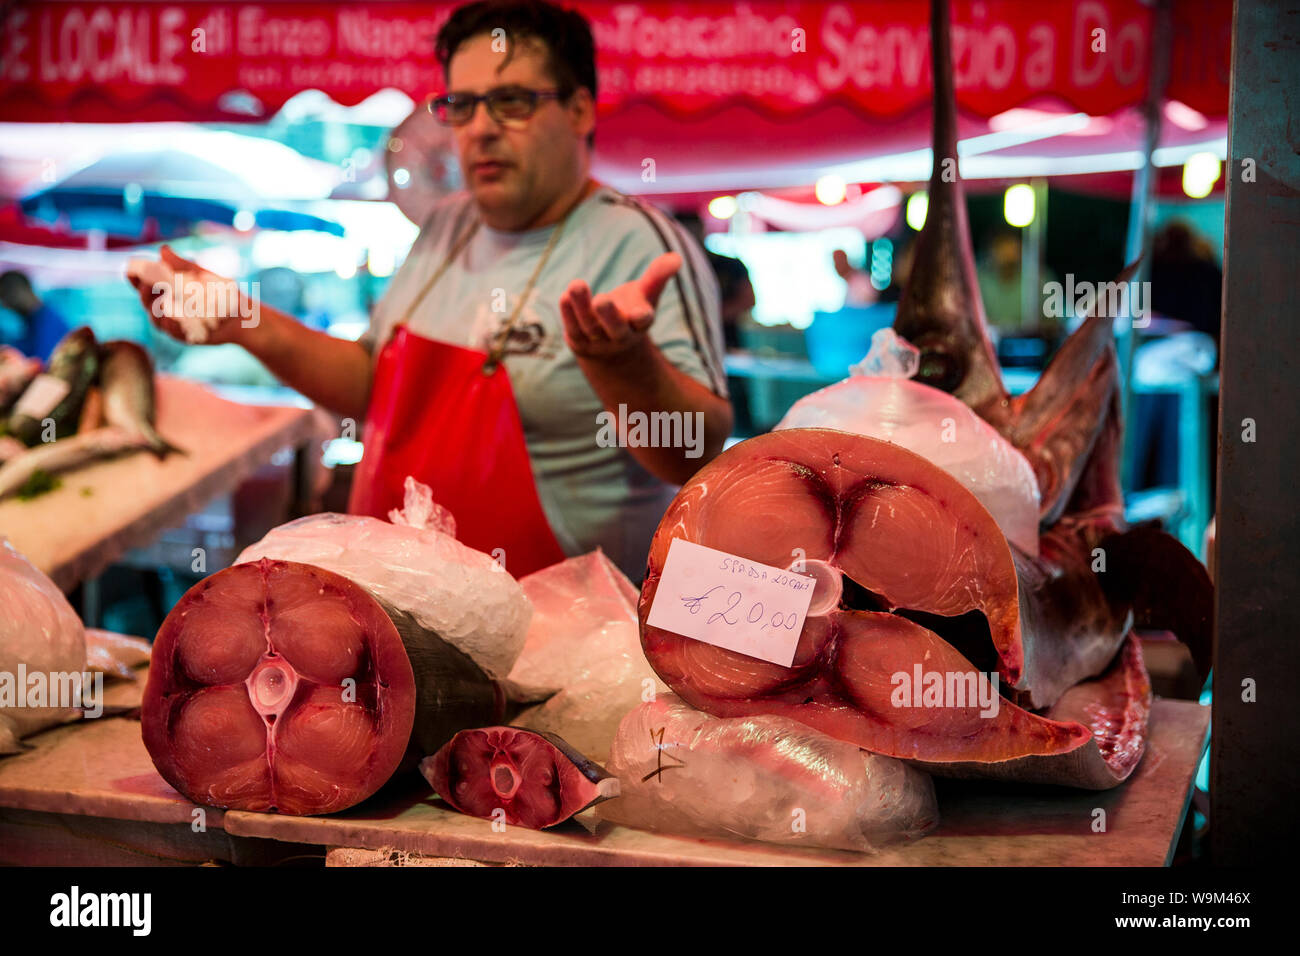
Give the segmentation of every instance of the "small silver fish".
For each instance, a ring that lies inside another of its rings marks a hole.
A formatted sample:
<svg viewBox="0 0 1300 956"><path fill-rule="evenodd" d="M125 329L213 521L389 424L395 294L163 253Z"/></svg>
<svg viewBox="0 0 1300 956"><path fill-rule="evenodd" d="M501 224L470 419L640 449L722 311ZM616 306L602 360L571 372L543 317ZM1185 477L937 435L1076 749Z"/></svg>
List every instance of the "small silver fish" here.
<svg viewBox="0 0 1300 956"><path fill-rule="evenodd" d="M13 404L25 390L41 369L42 364L39 358L26 356L18 350L8 346L0 346L0 416L7 415Z"/></svg>
<svg viewBox="0 0 1300 956"><path fill-rule="evenodd" d="M31 447L43 443L46 419L53 423L56 435L60 437L72 434L76 428L80 411L86 392L96 377L98 366L98 351L95 336L89 326L82 326L68 333L59 343L51 354L45 373L35 378L23 395L29 398L33 391L55 385L51 408L47 406L38 411L30 407L24 407L23 396L19 398L10 414L7 427L9 433Z"/></svg>
<svg viewBox="0 0 1300 956"><path fill-rule="evenodd" d="M100 349L100 370L99 379L103 400L103 418L107 425L142 434L148 439L149 448L161 459L171 452L187 453L160 437L154 428L155 410L154 371L151 359L147 351L137 343L125 340L115 340L103 343Z"/></svg>

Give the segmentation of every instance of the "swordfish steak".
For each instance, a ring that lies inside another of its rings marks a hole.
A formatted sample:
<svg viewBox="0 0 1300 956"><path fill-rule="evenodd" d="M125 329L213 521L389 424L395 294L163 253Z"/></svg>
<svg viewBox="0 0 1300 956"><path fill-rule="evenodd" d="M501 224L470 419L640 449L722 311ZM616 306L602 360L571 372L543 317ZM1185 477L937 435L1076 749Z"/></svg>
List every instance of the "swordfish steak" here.
<svg viewBox="0 0 1300 956"><path fill-rule="evenodd" d="M619 780L555 735L507 726L496 726L461 731L435 754L422 760L420 770L439 796L461 813L533 829L542 829L559 824L593 804L619 794Z"/></svg>
<svg viewBox="0 0 1300 956"><path fill-rule="evenodd" d="M788 718L879 754L934 763L1010 765L1027 757L1065 757L1082 747L1108 752L1105 737L1077 720L1054 720L1026 709L1050 707L1075 685L1106 672L1130 629L1131 614L1112 613L1084 556L1063 545L1036 559L1016 552L976 497L945 471L897 445L829 429L792 429L751 439L728 450L684 486L659 526L652 544L640 606L643 650L655 671L687 704L722 718L770 714ZM842 599L826 614L806 618L791 667L776 665L646 624L672 539L681 538L756 562L788 569L799 558L823 588L842 588ZM899 675L937 675L942 683L969 689L965 699L898 700ZM1084 777L1052 769L1078 759L1032 765L1036 780L1110 787L1128 774L1118 762L1114 773Z"/></svg>
<svg viewBox="0 0 1300 956"><path fill-rule="evenodd" d="M156 638L141 713L143 740L158 771L170 785L197 803L227 808L303 815L333 813L348 808L376 792L398 770L411 743L424 754L434 751L462 728L501 719L504 702L503 690L458 649L413 622L410 615L385 606L360 585L332 571L300 563L262 559L214 573L190 589L167 616Z"/></svg>

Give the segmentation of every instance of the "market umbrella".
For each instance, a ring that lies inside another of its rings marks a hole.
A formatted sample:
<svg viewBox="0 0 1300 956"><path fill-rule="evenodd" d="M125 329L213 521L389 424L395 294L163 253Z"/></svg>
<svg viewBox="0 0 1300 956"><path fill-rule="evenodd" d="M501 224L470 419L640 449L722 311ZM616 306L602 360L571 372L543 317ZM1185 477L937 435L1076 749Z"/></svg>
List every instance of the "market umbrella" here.
<svg viewBox="0 0 1300 956"><path fill-rule="evenodd" d="M144 237L152 220L159 236L187 234L196 222L211 222L243 228L257 227L282 230L315 230L341 236L345 233L338 223L288 206L267 193L267 188L234 163L243 147L241 142L232 156L215 150L205 156L184 148L143 148L110 153L44 189L22 198L20 206L31 217L49 223L59 222L74 231L98 229L117 235ZM298 195L287 197L290 202L317 198L297 185ZM268 161L281 164L294 161L284 153ZM283 181L284 168L265 170ZM283 146L300 163L310 162Z"/></svg>

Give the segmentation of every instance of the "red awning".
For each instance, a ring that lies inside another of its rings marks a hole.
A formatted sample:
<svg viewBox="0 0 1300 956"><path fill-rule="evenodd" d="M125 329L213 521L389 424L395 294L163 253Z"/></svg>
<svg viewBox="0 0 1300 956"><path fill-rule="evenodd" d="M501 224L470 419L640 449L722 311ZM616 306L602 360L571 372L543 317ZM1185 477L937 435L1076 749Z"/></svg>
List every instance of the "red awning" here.
<svg viewBox="0 0 1300 956"><path fill-rule="evenodd" d="M0 86L0 119L11 121L243 120L273 114L289 97L305 89L320 89L347 105L386 87L398 88L418 100L441 86L432 55L432 37L455 4L414 2L267 2L246 5L193 2L56 2L12 7L4 31L7 46ZM929 103L927 0L883 0L877 3L805 2L650 2L576 4L592 21L598 47L602 111L608 115L634 101L649 102L665 116L699 116L735 100L775 119L805 116L833 105L878 118L899 117ZM1140 0L1086 0L1071 4L1024 0L953 3L956 88L960 108L985 119L1042 94L1054 94L1079 111L1101 116L1141 102L1146 92L1152 13ZM1181 0L1176 5L1169 96L1209 116L1227 115L1231 0Z"/></svg>
<svg viewBox="0 0 1300 956"><path fill-rule="evenodd" d="M638 174L652 158L659 178L746 168L812 168L928 146L930 78L927 0L678 3L648 0L629 3L576 3L592 22L598 48L599 98L598 158L607 170ZM455 4L414 2L267 2L246 5L193 2L55 2L12 7L3 30L4 55L0 65L0 121L83 121L266 120L296 93L315 88L350 106L385 88L397 88L418 101L443 87L432 54L432 37ZM953 0L955 80L959 108L979 133L982 122L1028 103L1054 102L1060 110L1098 117L1122 116L1146 97L1153 14L1140 0L1083 0L1071 4L1027 0ZM1175 6L1168 98L1224 129L1227 111L1232 0L1180 0ZM706 188L687 177L661 188Z"/></svg>

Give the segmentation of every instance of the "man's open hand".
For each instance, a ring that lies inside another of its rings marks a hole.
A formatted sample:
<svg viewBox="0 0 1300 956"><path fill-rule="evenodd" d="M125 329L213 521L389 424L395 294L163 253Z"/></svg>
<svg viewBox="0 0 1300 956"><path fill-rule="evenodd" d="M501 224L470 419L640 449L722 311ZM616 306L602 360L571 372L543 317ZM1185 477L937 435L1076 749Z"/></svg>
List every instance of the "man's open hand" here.
<svg viewBox="0 0 1300 956"><path fill-rule="evenodd" d="M682 265L681 255L668 251L652 261L640 278L625 283L607 293L593 296L587 283L581 279L572 281L560 298L560 308L567 343L575 355L587 358L600 358L622 353L639 344L652 323L659 298L665 286Z"/></svg>
<svg viewBox="0 0 1300 956"><path fill-rule="evenodd" d="M202 323L206 336L203 340L208 344L219 344L238 340L241 327L240 295L237 283L213 274L197 264L178 255L169 246L163 245L157 261L144 259L132 260L128 267L127 276L156 327L181 342L188 342L184 326L179 318L181 312Z"/></svg>

